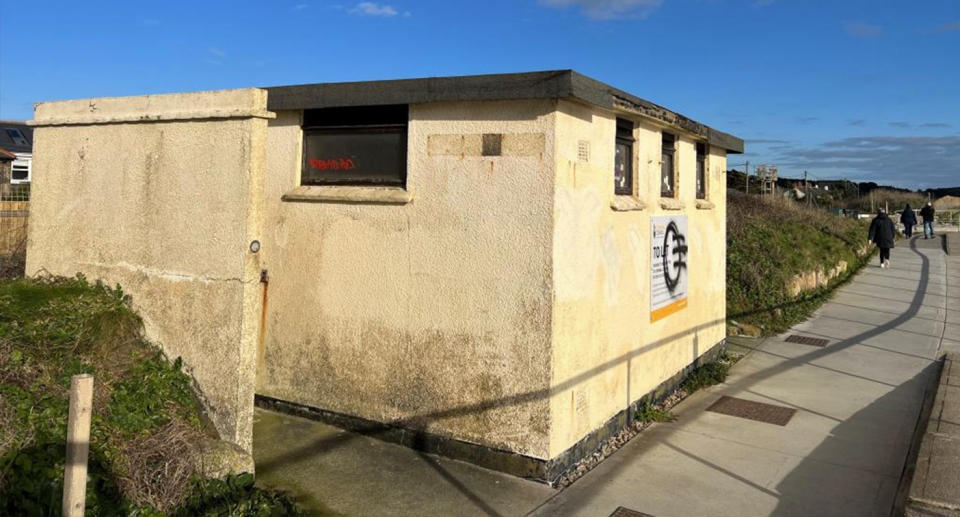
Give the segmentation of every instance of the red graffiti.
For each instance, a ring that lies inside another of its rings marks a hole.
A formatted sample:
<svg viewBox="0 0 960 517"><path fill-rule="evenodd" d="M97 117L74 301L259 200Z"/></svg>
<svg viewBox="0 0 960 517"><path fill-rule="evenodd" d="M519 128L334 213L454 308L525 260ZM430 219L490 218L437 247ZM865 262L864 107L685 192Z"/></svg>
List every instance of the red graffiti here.
<svg viewBox="0 0 960 517"><path fill-rule="evenodd" d="M309 159L308 161L310 168L321 170L352 170L356 168L355 163L352 158L334 158L332 159Z"/></svg>

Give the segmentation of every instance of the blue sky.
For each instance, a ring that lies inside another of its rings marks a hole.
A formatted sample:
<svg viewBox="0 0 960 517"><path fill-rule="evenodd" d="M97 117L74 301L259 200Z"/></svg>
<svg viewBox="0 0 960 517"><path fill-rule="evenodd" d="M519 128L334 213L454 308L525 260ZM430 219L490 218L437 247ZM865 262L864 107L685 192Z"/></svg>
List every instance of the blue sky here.
<svg viewBox="0 0 960 517"><path fill-rule="evenodd" d="M747 140L747 155L731 156L730 163L778 164L782 175L855 179L909 187L960 186L960 1L758 0L489 0L478 2L387 0L372 2L295 0L288 2L178 2L67 2L0 0L0 119L29 119L34 101L320 82L508 72L571 68Z"/></svg>

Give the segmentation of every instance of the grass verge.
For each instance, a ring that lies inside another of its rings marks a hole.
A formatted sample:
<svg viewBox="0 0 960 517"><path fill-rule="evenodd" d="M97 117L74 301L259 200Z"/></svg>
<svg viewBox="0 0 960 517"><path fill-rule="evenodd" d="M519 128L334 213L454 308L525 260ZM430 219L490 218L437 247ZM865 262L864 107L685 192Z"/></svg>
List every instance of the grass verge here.
<svg viewBox="0 0 960 517"><path fill-rule="evenodd" d="M95 377L87 498L87 515L296 515L299 510L287 496L254 488L251 476L235 475L222 480L202 480L198 472L198 441L216 436L204 423L201 407L192 389L192 380L182 371L180 360L169 361L142 336L140 319L130 307L130 299L121 290L78 278L49 278L0 281L0 515L59 515L65 458L68 393L71 376L87 372Z"/></svg>
<svg viewBox="0 0 960 517"><path fill-rule="evenodd" d="M792 201L754 196L733 195L729 199L728 207L727 294L727 318L758 327L763 336L778 333L807 318L826 298L833 289L847 280L869 261L871 247L867 241L867 227L864 222L835 216L825 211L807 208ZM830 271L842 261L846 263L846 270L821 288L796 295L791 294L789 287L798 275L814 271Z"/></svg>

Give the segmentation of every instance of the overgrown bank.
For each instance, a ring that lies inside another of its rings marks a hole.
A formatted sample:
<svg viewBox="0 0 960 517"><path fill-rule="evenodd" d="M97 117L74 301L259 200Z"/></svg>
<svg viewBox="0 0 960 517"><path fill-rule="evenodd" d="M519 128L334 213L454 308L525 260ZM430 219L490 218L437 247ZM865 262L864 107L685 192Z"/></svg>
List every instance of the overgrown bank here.
<svg viewBox="0 0 960 517"><path fill-rule="evenodd" d="M728 200L727 231L727 317L741 332L745 329L767 335L780 332L805 319L824 301L825 295L856 272L869 261L872 248L867 239L867 227L864 222L836 216L818 209L812 209L788 200L731 194ZM797 280L809 275L826 279L811 290L796 293Z"/></svg>
<svg viewBox="0 0 960 517"><path fill-rule="evenodd" d="M286 495L255 489L252 475L230 475L223 479L206 480L200 475L199 444L209 442L214 434L205 423L189 377L181 371L179 361L170 362L142 336L140 319L130 308L129 299L122 291L99 284L91 285L81 277L0 281L0 515L60 515L70 376L90 372L95 378L87 500L87 515L294 515L300 511Z"/></svg>

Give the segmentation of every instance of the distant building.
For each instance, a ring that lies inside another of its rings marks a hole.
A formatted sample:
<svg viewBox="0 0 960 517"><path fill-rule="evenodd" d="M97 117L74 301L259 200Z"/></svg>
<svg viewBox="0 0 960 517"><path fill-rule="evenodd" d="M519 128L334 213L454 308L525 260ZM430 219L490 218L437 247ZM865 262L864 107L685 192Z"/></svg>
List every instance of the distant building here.
<svg viewBox="0 0 960 517"><path fill-rule="evenodd" d="M22 121L0 121L0 147L13 154L15 158L11 165L10 177L2 183L9 184L18 184L29 183L32 178L32 160L33 128Z"/></svg>

